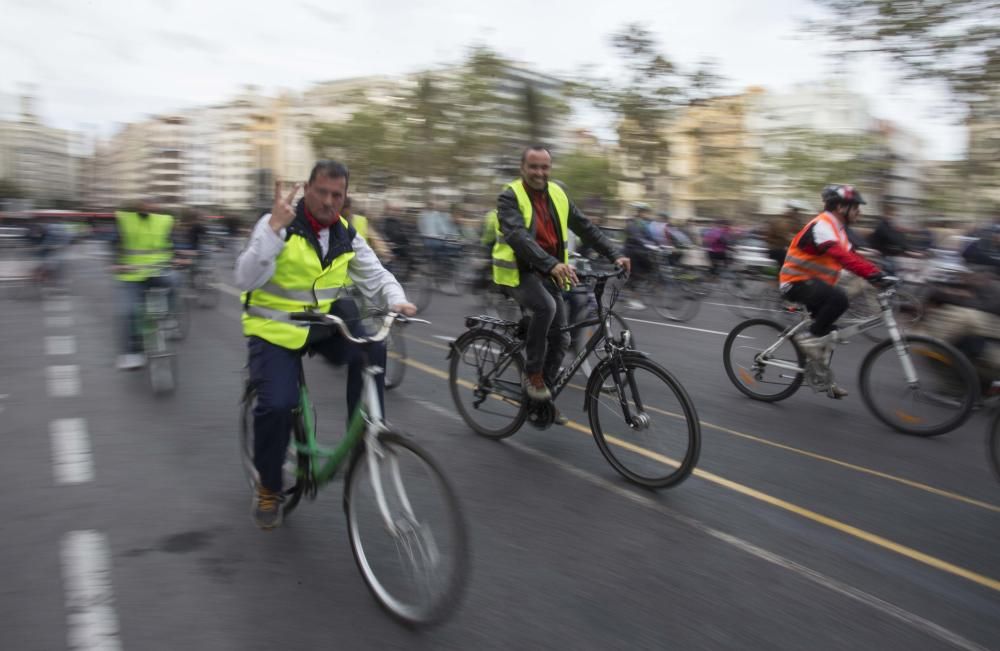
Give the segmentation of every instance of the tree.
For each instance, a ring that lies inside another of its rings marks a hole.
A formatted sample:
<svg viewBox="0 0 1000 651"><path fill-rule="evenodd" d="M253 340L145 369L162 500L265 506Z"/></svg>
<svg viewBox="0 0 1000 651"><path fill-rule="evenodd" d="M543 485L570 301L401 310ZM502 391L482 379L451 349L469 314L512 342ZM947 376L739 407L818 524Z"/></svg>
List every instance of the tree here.
<svg viewBox="0 0 1000 651"><path fill-rule="evenodd" d="M905 77L912 79L933 79L945 83L958 101L966 105L983 100L1000 84L1000 0L814 0L833 14L829 18L812 23L812 27L832 37L848 48L863 52L872 51L881 52L900 65Z"/></svg>
<svg viewBox="0 0 1000 651"><path fill-rule="evenodd" d="M312 146L319 155L327 157L337 157L350 163L352 187L369 191L375 181L396 176L399 172L400 151L399 140L394 134L394 126L387 108L368 101L362 103L346 122L316 125L311 135Z"/></svg>
<svg viewBox="0 0 1000 651"><path fill-rule="evenodd" d="M624 83L616 83L607 79L591 81L587 95L599 105L617 116L617 130L618 142L633 176L638 178L648 187L652 178L660 176L665 168L668 150L665 128L669 109L682 100L683 77L671 61L659 52L652 33L638 23L627 25L611 36L611 44L623 60L627 70Z"/></svg>
<svg viewBox="0 0 1000 651"><path fill-rule="evenodd" d="M880 197L893 162L883 142L874 134L850 134L821 132L808 129L782 129L767 134L768 145L764 149L762 162L766 172L777 176L782 185L786 186L791 196L816 196L825 185L838 182L854 184L870 199Z"/></svg>
<svg viewBox="0 0 1000 651"><path fill-rule="evenodd" d="M831 36L855 51L872 51L882 53L900 66L904 78L937 81L945 85L966 121L970 134L965 173L968 186L975 189L961 205L963 210L971 210L987 217L993 208L988 197L993 192L995 201L1000 201L1000 166L997 162L996 140L1000 140L1000 124L996 108L1000 100L1000 0L815 0L832 11L832 18L813 23L813 27ZM994 146L986 145L992 139Z"/></svg>
<svg viewBox="0 0 1000 651"><path fill-rule="evenodd" d="M558 158L554 172L554 177L565 183L569 194L575 201L580 202L595 200L606 202L614 200L616 183L612 172L610 159L604 156L579 152L573 152Z"/></svg>
<svg viewBox="0 0 1000 651"><path fill-rule="evenodd" d="M0 199L9 199L24 198L28 195L18 184L11 180L4 178L0 178Z"/></svg>

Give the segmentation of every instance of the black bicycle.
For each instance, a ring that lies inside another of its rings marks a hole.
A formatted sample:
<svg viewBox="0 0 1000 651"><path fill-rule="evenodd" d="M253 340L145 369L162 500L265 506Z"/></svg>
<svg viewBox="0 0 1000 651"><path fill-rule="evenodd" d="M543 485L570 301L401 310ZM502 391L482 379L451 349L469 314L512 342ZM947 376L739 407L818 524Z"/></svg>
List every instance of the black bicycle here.
<svg viewBox="0 0 1000 651"><path fill-rule="evenodd" d="M694 405L679 381L647 355L632 348L630 329L613 335L611 319L612 309L626 275L621 269L608 273L578 274L582 282L592 282L598 310L598 317L564 327L563 333L580 327L597 326L584 348L559 375L551 388L553 400L536 402L527 397L522 386L526 329L526 320L512 321L485 316L466 317L467 331L451 344L449 383L454 402L463 420L479 435L498 440L515 434L526 420L541 430L555 424L556 412L554 401L568 385L584 392L583 406L589 417L590 430L600 451L615 470L628 480L645 487L660 488L676 485L692 473L700 453L700 424ZM599 359L584 388L569 383L589 355L596 354ZM580 425L569 423L570 427L582 429Z"/></svg>

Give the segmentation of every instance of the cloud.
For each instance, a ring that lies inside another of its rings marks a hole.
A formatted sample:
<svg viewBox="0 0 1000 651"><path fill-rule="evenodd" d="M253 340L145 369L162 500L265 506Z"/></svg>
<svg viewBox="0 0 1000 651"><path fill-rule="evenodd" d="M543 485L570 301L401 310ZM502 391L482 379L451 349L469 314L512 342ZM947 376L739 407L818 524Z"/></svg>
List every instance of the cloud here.
<svg viewBox="0 0 1000 651"><path fill-rule="evenodd" d="M207 53L215 53L220 51L221 47L214 41L192 34L166 30L160 30L155 33L156 38L165 44L174 47L186 49L192 49Z"/></svg>
<svg viewBox="0 0 1000 651"><path fill-rule="evenodd" d="M317 18L332 25L342 26L350 20L346 14L318 7L307 2L301 2L300 5L308 12Z"/></svg>

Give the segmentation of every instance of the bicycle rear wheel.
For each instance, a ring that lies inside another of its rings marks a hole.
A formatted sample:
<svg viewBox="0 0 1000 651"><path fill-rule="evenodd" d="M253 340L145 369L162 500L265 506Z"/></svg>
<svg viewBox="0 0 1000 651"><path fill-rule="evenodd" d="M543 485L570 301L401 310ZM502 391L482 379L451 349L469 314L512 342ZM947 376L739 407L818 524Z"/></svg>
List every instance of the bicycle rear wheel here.
<svg viewBox="0 0 1000 651"><path fill-rule="evenodd" d="M295 441L305 444L305 437L300 423L297 419L287 450L282 472L284 491L283 515L287 516L295 509L301 498L306 483L299 475L307 471L309 459L307 454L296 452ZM245 478L251 490L255 490L260 480L254 462L254 420L253 415L257 402L257 391L248 385L242 401L239 437L240 458Z"/></svg>
<svg viewBox="0 0 1000 651"><path fill-rule="evenodd" d="M396 432L384 432L378 436L379 452L367 449L355 455L346 475L344 503L352 552L363 578L379 605L395 618L409 625L432 625L448 617L457 605L465 586L468 562L467 533L456 495L436 463L414 442Z"/></svg>
<svg viewBox="0 0 1000 651"><path fill-rule="evenodd" d="M400 385L405 375L407 355L406 349L405 338L400 330L394 333L390 332L386 340L386 350L385 389L388 390L394 389Z"/></svg>
<svg viewBox="0 0 1000 651"><path fill-rule="evenodd" d="M660 316L669 320L679 322L686 322L693 318L700 309L701 296L691 287L687 286L682 282L669 278L664 278L662 286L652 289L651 300L655 310Z"/></svg>
<svg viewBox="0 0 1000 651"><path fill-rule="evenodd" d="M998 409L996 415L993 419L987 440L988 446L988 455L992 469L998 480L1000 480L1000 409Z"/></svg>
<svg viewBox="0 0 1000 651"><path fill-rule="evenodd" d="M456 408L466 424L479 434L488 438L499 439L512 435L522 426L527 414L527 404L523 397L522 380L523 362L519 354L508 354L513 342L492 330L475 329L468 331L452 344L452 350L450 354L449 385Z"/></svg>
<svg viewBox="0 0 1000 651"><path fill-rule="evenodd" d="M792 369L804 369L805 356L789 337L770 353L764 354L776 342L785 328L767 319L750 319L739 324L731 331L724 342L723 359L727 376L742 393L753 399L768 402L776 402L791 396L798 390L804 379L803 372Z"/></svg>
<svg viewBox="0 0 1000 651"><path fill-rule="evenodd" d="M931 337L916 335L905 335L903 341L916 372L917 382L912 387L907 383L893 341L888 338L871 349L863 361L860 370L860 385L863 398L870 411L882 422L903 433L924 437L940 435L959 427L969 416L978 396L978 381L975 370L963 354L949 344Z"/></svg>
<svg viewBox="0 0 1000 651"><path fill-rule="evenodd" d="M664 368L640 354L626 354L622 357L605 360L594 369L587 386L588 413L592 432L599 449L613 468L628 480L645 487L660 488L676 485L690 475L698 460L700 449L700 423L694 406L681 384ZM633 422L627 423L622 406L627 403ZM602 388L610 384L610 390Z"/></svg>

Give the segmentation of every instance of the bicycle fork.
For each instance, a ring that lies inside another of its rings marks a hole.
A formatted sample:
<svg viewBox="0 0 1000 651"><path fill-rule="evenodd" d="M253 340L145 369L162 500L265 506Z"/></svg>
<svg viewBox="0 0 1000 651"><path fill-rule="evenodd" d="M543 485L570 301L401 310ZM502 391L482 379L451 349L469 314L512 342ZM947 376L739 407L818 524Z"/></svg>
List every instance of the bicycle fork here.
<svg viewBox="0 0 1000 651"><path fill-rule="evenodd" d="M909 349L904 339L893 314L891 304L887 301L880 301L882 313L882 317L888 331L889 335L893 342L894 349L900 360L903 370L904 377L908 385L912 388L916 388L919 384L919 380L912 360L909 354Z"/></svg>
<svg viewBox="0 0 1000 651"><path fill-rule="evenodd" d="M373 366L364 369L363 403L368 417L368 424L365 435L366 460L372 487L383 525L397 545L397 551L407 556L414 571L421 567L433 567L441 557L429 528L422 526L414 512L401 475L398 457L380 442L379 435L387 430L382 420L382 412L374 377L383 372L382 368ZM388 479L401 512L399 517L395 516L387 495L385 479ZM417 577L426 583L427 577Z"/></svg>
<svg viewBox="0 0 1000 651"><path fill-rule="evenodd" d="M643 406L636 384L634 373L625 369L622 360L619 358L612 362L610 368L620 406L626 423L634 430L638 431L648 428L650 419ZM635 404L636 412L632 413L622 380L622 373L625 374L628 388L631 392L633 400Z"/></svg>

